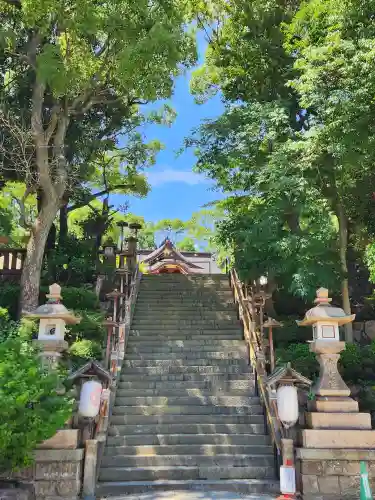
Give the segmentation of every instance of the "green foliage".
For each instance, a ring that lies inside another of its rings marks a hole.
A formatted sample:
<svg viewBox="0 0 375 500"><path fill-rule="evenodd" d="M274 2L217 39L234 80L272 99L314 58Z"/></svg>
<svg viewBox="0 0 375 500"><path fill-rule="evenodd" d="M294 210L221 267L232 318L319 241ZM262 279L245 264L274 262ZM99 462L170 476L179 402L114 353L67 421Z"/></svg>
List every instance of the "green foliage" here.
<svg viewBox="0 0 375 500"><path fill-rule="evenodd" d="M193 238L188 237L184 237L182 240L178 241L176 245L179 250L185 251L189 251L194 252L196 249L195 243Z"/></svg>
<svg viewBox="0 0 375 500"><path fill-rule="evenodd" d="M86 287L72 287L68 286L62 288L62 295L63 299L62 301L66 308L74 311L85 310L100 311L99 302L97 297L95 293L90 288ZM49 292L47 287L42 287L41 302L45 302L46 300L45 294Z"/></svg>
<svg viewBox="0 0 375 500"><path fill-rule="evenodd" d="M315 354L311 353L309 349L309 344L306 343L302 344L291 344L286 348L280 348L276 349L276 358L277 364L283 365L289 362L291 363L292 367L303 375L313 380L316 379L319 373L319 366L316 359Z"/></svg>
<svg viewBox="0 0 375 500"><path fill-rule="evenodd" d="M101 323L104 321L104 315L101 311L93 310L81 310L75 309L74 312L77 316L81 317L81 320L79 324L71 326L67 334L67 338L70 343L75 340L85 338L83 339L99 341L99 343L103 343L105 336L105 330Z"/></svg>
<svg viewBox="0 0 375 500"><path fill-rule="evenodd" d="M66 285L79 287L86 283L92 283L96 274L96 256L93 250L92 242L82 239L80 240L74 236L70 235L55 249L50 250L45 260L44 267L42 271L42 281L47 284L54 282L59 282L62 286Z"/></svg>
<svg viewBox="0 0 375 500"><path fill-rule="evenodd" d="M12 284L8 283L4 283L0 288L0 307L4 308L8 311L9 315L12 319L16 319L18 310L18 305L20 289L19 285Z"/></svg>
<svg viewBox="0 0 375 500"><path fill-rule="evenodd" d="M70 347L68 353L72 362L74 369L76 369L87 361L91 359L96 359L101 360L102 356L102 349L101 344L92 340L86 339L81 339L73 342Z"/></svg>
<svg viewBox="0 0 375 500"><path fill-rule="evenodd" d="M66 397L57 394L58 376L53 374L47 374L41 367L37 352L30 344L18 338L9 338L0 344L0 470L4 472L28 466L32 460L32 455L37 444L50 437L59 429L63 427L71 412L71 404Z"/></svg>
<svg viewBox="0 0 375 500"><path fill-rule="evenodd" d="M285 319L281 317L278 317L278 320L282 322L283 326L277 328L274 332L274 344L276 348L287 348L290 344L307 342L306 341L311 339L311 330L308 328L303 328L299 327L294 319Z"/></svg>

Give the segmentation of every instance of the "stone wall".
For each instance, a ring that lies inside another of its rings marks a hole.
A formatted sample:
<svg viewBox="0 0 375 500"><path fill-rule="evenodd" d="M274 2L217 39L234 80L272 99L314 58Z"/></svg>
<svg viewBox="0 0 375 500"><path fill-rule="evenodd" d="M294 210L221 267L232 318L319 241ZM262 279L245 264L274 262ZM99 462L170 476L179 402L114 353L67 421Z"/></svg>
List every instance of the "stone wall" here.
<svg viewBox="0 0 375 500"><path fill-rule="evenodd" d="M296 450L296 468L299 473L299 490L302 492L304 500L358 500L360 492L360 461L364 460L367 464L371 489L375 492L375 450L325 449L305 449L301 448Z"/></svg>
<svg viewBox="0 0 375 500"><path fill-rule="evenodd" d="M83 469L84 449L67 450L49 449L44 449L35 451L35 462L32 467L14 474L6 479L18 481L19 485L13 485L13 487L6 487L6 483L0 484L0 500L78 500L81 490Z"/></svg>

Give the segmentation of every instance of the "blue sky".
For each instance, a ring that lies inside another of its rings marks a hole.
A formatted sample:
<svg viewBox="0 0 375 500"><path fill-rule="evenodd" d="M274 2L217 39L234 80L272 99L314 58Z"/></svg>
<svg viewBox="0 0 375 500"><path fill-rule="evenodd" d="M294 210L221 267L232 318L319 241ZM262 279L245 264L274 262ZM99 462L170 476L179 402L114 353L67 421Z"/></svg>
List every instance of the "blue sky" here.
<svg viewBox="0 0 375 500"><path fill-rule="evenodd" d="M194 212L200 209L203 205L220 197L218 192L212 190L213 184L205 178L192 171L195 161L193 151L186 151L177 157L177 152L181 147L185 138L193 128L200 124L203 119L217 116L224 110L219 95L202 105L197 105L189 92L189 83L191 72L177 78L173 98L169 101L177 113L176 119L170 127L156 126L148 126L143 132L147 140L158 139L164 144L165 149L158 154L156 165L147 170L148 174L148 179L152 189L147 198L141 199L129 197L130 212L142 216L149 221L156 221L167 218L179 218L183 220L189 219ZM203 62L206 44L202 35L198 34L199 64ZM120 204L124 202L123 197L116 195L110 198L113 204Z"/></svg>

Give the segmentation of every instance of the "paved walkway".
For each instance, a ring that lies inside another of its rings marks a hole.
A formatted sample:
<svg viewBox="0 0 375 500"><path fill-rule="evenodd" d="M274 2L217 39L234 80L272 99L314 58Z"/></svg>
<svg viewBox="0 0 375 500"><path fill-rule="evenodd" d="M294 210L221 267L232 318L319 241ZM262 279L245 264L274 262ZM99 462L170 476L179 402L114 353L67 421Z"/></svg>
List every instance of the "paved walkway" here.
<svg viewBox="0 0 375 500"><path fill-rule="evenodd" d="M275 500L276 497L272 497L267 495L244 495L228 492L220 492L210 491L206 492L200 491L156 491L156 492L125 496L113 497L109 500Z"/></svg>

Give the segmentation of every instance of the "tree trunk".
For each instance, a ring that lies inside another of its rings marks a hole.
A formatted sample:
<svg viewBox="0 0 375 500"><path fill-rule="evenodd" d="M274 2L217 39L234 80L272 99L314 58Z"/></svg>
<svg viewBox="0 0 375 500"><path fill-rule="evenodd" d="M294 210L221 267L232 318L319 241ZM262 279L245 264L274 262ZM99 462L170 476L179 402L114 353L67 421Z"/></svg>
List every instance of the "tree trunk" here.
<svg viewBox="0 0 375 500"><path fill-rule="evenodd" d="M67 239L68 231L68 208L67 204L61 207L60 210L59 220L60 224L59 237L59 245L62 246L66 240Z"/></svg>
<svg viewBox="0 0 375 500"><path fill-rule="evenodd" d="M42 206L33 226L27 247L27 251L21 278L21 285L20 308L21 313L32 311L38 306L38 302L40 286L40 281L44 252L48 236L50 230L59 207L59 199L42 201Z"/></svg>
<svg viewBox="0 0 375 500"><path fill-rule="evenodd" d="M347 263L348 230L348 221L343 206L339 200L337 207L339 227L339 240L340 262L342 277L341 285L342 297L342 305L346 314L351 314L351 310L349 292L348 270ZM352 323L345 325L345 341L349 343L353 343L353 330Z"/></svg>

